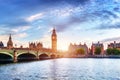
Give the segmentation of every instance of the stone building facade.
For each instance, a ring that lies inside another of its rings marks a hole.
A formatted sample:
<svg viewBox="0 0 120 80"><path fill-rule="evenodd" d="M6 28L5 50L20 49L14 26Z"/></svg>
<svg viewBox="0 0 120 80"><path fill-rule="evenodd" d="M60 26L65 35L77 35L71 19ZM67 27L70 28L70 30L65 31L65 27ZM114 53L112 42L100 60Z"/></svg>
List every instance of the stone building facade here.
<svg viewBox="0 0 120 80"><path fill-rule="evenodd" d="M101 55L104 54L104 46L102 42L101 44L98 40L98 43L92 43L91 50L92 54L95 55L95 50L98 46L101 50Z"/></svg>
<svg viewBox="0 0 120 80"><path fill-rule="evenodd" d="M75 53L77 49L83 49L85 53L85 55L87 55L89 51L88 52L88 48L86 44L84 44L82 45L81 43L77 45L78 44L74 44L70 43L68 51L70 53Z"/></svg>

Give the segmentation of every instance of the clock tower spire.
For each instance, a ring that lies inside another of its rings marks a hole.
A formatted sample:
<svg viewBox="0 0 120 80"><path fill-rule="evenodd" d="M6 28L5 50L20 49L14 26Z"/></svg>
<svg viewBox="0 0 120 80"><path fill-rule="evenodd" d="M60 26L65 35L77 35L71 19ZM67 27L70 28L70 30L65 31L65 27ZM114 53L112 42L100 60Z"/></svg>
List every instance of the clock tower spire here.
<svg viewBox="0 0 120 80"><path fill-rule="evenodd" d="M52 30L52 37L51 35L52 43L52 51L55 52L57 51L57 36L55 28Z"/></svg>

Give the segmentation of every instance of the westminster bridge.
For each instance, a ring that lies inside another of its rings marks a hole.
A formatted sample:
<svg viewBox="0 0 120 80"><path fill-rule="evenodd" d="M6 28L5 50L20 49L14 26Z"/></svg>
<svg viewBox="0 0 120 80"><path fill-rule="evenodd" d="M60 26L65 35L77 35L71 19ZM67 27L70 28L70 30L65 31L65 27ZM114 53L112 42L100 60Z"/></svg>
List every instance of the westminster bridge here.
<svg viewBox="0 0 120 80"><path fill-rule="evenodd" d="M57 58L61 56L60 54L56 52L56 53L48 51L44 51L36 50L38 51L34 50L19 50L11 49L13 50L5 49L0 49L0 61L3 62L8 61L13 62L26 61L37 60L46 59Z"/></svg>

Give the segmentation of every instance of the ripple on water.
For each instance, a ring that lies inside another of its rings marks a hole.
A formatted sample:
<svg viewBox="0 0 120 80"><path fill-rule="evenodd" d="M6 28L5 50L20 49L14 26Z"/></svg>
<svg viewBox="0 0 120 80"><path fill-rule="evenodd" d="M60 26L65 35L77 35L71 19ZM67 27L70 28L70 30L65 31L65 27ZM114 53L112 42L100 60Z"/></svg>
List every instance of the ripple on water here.
<svg viewBox="0 0 120 80"><path fill-rule="evenodd" d="M40 77L40 79L48 79L48 77Z"/></svg>
<svg viewBox="0 0 120 80"><path fill-rule="evenodd" d="M32 75L27 76L30 77L32 77Z"/></svg>
<svg viewBox="0 0 120 80"><path fill-rule="evenodd" d="M34 77L39 78L39 76L37 75Z"/></svg>
<svg viewBox="0 0 120 80"><path fill-rule="evenodd" d="M120 76L119 78L120 72L120 64L117 63L120 63L120 59L104 59L104 62L103 59L75 59L69 58L71 59L58 59L42 61L32 62L24 63L18 64L20 63L0 66L0 80L120 80Z"/></svg>
<svg viewBox="0 0 120 80"><path fill-rule="evenodd" d="M15 79L11 79L14 80L22 80L19 78L13 78Z"/></svg>

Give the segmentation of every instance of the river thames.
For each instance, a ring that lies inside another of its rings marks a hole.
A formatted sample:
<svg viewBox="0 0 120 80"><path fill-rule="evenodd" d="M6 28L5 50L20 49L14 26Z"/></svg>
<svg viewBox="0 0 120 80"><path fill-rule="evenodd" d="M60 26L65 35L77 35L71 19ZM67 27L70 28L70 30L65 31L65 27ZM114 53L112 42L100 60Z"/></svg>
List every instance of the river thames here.
<svg viewBox="0 0 120 80"><path fill-rule="evenodd" d="M39 61L27 62L18 63L4 64L0 65L0 80L120 80L120 59L104 59L86 58L63 58L59 59L55 59Z"/></svg>

